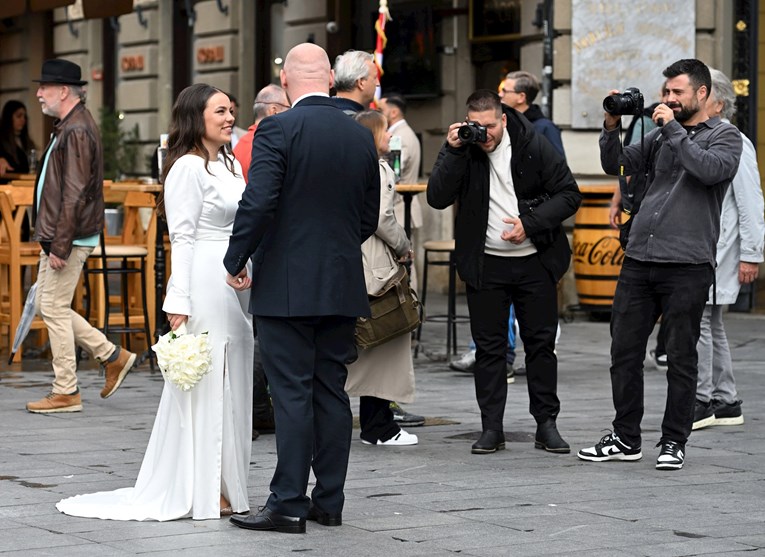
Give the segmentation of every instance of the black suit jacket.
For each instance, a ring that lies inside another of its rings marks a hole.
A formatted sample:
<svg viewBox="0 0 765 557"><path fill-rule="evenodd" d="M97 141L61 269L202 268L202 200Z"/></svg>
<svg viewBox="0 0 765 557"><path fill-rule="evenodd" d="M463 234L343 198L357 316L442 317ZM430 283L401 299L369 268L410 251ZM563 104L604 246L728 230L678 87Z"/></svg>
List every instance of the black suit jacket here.
<svg viewBox="0 0 765 557"><path fill-rule="evenodd" d="M254 315L280 317L339 315L352 317L369 315L360 245L376 231L379 208L379 173L377 152L371 132L348 117L327 97L311 96L302 100L291 110L262 120L254 139L248 185L240 202L224 263L229 273L237 275L252 255L253 265L250 310Z"/></svg>

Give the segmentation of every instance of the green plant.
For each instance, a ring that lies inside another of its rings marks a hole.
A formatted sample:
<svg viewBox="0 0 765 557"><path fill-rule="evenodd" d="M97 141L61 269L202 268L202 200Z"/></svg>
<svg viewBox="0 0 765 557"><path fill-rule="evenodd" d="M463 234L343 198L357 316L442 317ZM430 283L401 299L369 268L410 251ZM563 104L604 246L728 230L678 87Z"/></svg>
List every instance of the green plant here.
<svg viewBox="0 0 765 557"><path fill-rule="evenodd" d="M105 107L100 110L100 129L103 152L104 174L104 179L118 180L125 175L135 174L137 158L140 146L139 141L139 131L138 124L134 125L132 129L126 131L122 129L122 121L121 114Z"/></svg>

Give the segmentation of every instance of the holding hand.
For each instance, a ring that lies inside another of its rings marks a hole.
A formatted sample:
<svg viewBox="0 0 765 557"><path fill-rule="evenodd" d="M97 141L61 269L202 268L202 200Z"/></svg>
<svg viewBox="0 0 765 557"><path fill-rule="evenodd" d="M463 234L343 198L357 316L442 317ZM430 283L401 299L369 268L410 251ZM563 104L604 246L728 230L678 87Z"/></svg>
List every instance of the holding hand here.
<svg viewBox="0 0 765 557"><path fill-rule="evenodd" d="M620 125L621 121L621 115L613 115L607 112L604 112L604 126L606 130L612 130L616 128ZM617 89L613 89L609 91L608 96L618 94L621 92Z"/></svg>
<svg viewBox="0 0 765 557"><path fill-rule="evenodd" d="M398 262L403 264L406 263L412 262L414 259L414 254L413 250L410 249L406 254L400 257L399 256Z"/></svg>
<svg viewBox="0 0 765 557"><path fill-rule="evenodd" d="M188 321L188 316L186 315L168 313L167 315L170 326L173 331L177 330L182 324Z"/></svg>
<svg viewBox="0 0 765 557"><path fill-rule="evenodd" d="M657 106L652 115L652 119L658 126L662 126L666 123L670 121L675 119L675 111L666 104L662 103Z"/></svg>
<svg viewBox="0 0 765 557"><path fill-rule="evenodd" d="M501 232L501 240L508 241L514 244L520 244L525 241L527 237L521 220L517 217L507 217L502 219L504 223L512 225L511 229Z"/></svg>
<svg viewBox="0 0 765 557"><path fill-rule="evenodd" d="M233 288L238 291L242 291L246 290L250 288L252 283L251 279L248 277L246 267L235 276L235 277L227 273L226 283Z"/></svg>
<svg viewBox="0 0 765 557"><path fill-rule="evenodd" d="M453 148L459 148L463 146L463 144L458 135L458 129L465 124L463 122L458 122L450 125L448 131L446 140L449 145Z"/></svg>

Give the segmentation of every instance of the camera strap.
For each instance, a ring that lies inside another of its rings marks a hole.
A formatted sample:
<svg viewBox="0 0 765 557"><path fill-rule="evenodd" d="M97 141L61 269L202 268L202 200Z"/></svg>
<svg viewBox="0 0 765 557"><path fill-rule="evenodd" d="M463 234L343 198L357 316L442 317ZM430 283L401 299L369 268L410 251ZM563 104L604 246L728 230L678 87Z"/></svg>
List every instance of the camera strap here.
<svg viewBox="0 0 765 557"><path fill-rule="evenodd" d="M645 141L645 126L641 125L640 154L643 164L643 188L639 193L635 185L636 180L627 181L627 177L624 170L624 157L623 142L619 141L619 153L618 157L619 169L619 177L618 175L619 186L623 194L629 204L629 208L624 208L626 203L622 203L624 212L633 217L637 214L641 203L646 194L650 186L653 175L653 154L659 146L662 138L660 133L655 142L646 148ZM619 133L621 134L622 127L620 121L619 126Z"/></svg>

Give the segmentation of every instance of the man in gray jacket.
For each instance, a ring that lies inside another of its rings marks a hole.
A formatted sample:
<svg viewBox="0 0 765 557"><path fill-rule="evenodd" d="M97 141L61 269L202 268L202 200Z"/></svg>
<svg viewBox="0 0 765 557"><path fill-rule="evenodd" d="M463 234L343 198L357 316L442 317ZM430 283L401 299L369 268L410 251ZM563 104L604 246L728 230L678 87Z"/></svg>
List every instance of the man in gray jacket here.
<svg viewBox="0 0 765 557"><path fill-rule="evenodd" d="M763 197L755 150L750 140L742 134L743 148L740 166L723 201L720 238L717 244L717 259L716 280L704 311L701 323L701 334L698 345L698 377L693 430L715 425L739 425L745 423L741 407L742 401L738 399L731 356L722 319L724 305L735 303L742 284L752 283L758 276L758 264L763 261L763 245L765 241L765 225ZM705 108L709 117L720 116L727 121L735 114L735 94L730 80L720 71L710 68L713 88Z"/></svg>
<svg viewBox="0 0 765 557"><path fill-rule="evenodd" d="M727 189L738 168L742 142L738 130L718 117L708 118L704 107L712 87L709 69L700 60L686 59L674 63L664 70L667 94L665 101L654 110L652 120L661 126L645 135L647 156L638 144L629 145L620 153L620 116L607 113L600 139L601 161L604 171L610 175L646 173L646 191L638 212L634 213L627 248L612 307L611 382L615 409L614 430L593 446L579 451L578 458L590 461L626 460L635 461L642 458L640 425L644 412L643 389L643 364L647 341L659 316L664 320L667 333L666 339L668 392L656 469L675 470L683 468L686 442L692 427L697 377L697 344L700 332L700 322L713 276L722 202Z"/></svg>

